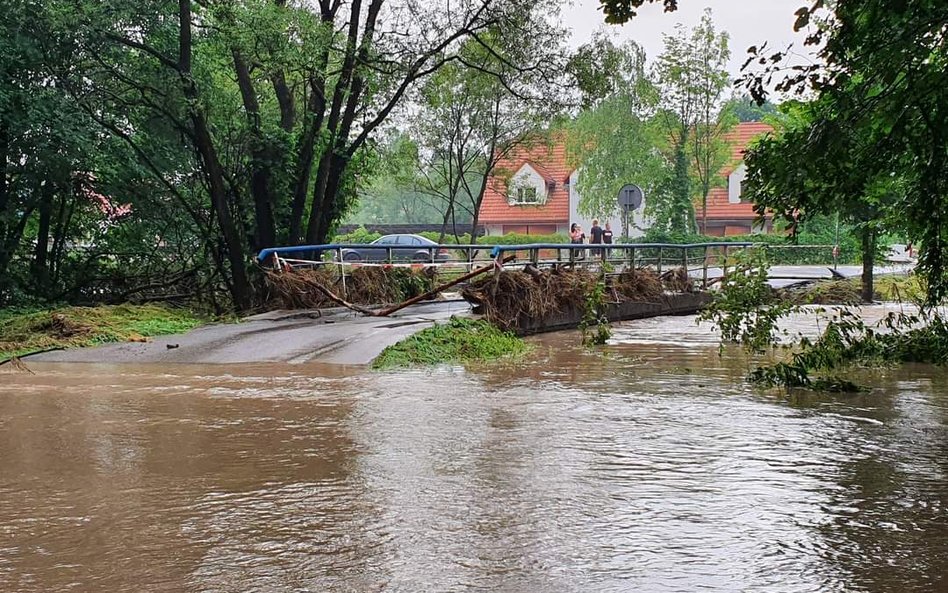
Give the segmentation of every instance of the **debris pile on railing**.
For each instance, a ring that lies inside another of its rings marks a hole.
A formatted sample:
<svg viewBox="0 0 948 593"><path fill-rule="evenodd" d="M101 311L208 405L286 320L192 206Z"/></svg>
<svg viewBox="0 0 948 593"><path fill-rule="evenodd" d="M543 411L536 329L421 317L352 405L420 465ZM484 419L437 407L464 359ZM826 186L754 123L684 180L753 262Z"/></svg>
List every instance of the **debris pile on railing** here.
<svg viewBox="0 0 948 593"><path fill-rule="evenodd" d="M329 295L333 294L353 304L372 305L398 303L425 293L436 286L437 270L432 267L417 269L402 267L360 267L351 269L343 276L340 268L327 266L314 269L301 269L289 271L266 271L266 279L271 301L286 309L316 309L340 304Z"/></svg>
<svg viewBox="0 0 948 593"><path fill-rule="evenodd" d="M461 295L475 307L475 312L482 314L490 322L504 329L516 329L524 316L541 322L553 315L572 310L581 310L586 299L602 276L597 272L569 267L555 267L541 270L528 265L524 270L506 271L477 280L462 288ZM619 303L627 302L658 303L664 302L666 292L672 293L693 292L693 282L683 269L670 270L660 276L652 269L638 268L605 275L605 293L607 301Z"/></svg>

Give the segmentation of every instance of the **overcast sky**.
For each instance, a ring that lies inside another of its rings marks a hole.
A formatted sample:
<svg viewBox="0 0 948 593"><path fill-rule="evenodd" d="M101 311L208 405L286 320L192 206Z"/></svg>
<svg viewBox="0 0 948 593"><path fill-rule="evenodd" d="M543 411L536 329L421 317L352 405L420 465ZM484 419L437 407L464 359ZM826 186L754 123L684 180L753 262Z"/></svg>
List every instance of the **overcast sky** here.
<svg viewBox="0 0 948 593"><path fill-rule="evenodd" d="M765 40L771 49L783 49L793 41L797 52L803 53L802 36L793 32L794 12L805 4L805 0L680 0L677 12L665 13L660 3L645 5L628 24L617 26L605 25L598 0L573 0L572 5L563 5L563 22L573 31L572 45L577 46L588 41L595 29L604 27L622 40L631 39L643 46L651 62L663 49L663 33L673 33L675 24L679 22L690 28L697 24L705 8L711 8L715 29L727 31L730 36L731 61L729 70L735 78L747 56L746 49L753 45L760 46Z"/></svg>

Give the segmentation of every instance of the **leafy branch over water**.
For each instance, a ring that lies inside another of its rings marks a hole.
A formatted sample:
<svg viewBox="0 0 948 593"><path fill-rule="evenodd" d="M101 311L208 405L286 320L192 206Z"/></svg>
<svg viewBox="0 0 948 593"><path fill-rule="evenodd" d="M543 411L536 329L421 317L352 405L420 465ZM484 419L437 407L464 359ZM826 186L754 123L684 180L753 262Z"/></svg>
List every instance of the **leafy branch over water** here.
<svg viewBox="0 0 948 593"><path fill-rule="evenodd" d="M737 262L737 267L723 282L722 288L708 307L699 315L698 320L711 322L721 331L723 340L740 344L752 352L763 353L774 346L779 332L778 321L798 308L793 305L779 300L767 282L769 267L764 251L752 250L742 255Z"/></svg>

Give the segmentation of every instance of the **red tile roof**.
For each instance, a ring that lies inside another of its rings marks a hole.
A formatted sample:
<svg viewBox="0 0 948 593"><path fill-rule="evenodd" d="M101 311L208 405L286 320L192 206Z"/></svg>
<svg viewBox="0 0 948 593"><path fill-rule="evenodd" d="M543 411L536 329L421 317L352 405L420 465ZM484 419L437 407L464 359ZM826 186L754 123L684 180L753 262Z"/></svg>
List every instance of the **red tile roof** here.
<svg viewBox="0 0 948 593"><path fill-rule="evenodd" d="M541 140L522 145L513 151L509 157L499 162L495 174L489 180L481 206L479 221L485 224L498 223L514 224L537 223L567 223L569 219L569 191L568 180L574 169L568 165L564 138L558 138L551 141ZM507 198L507 189L506 180L517 173L524 164L529 164L554 187L548 194L546 203L541 205L509 205Z"/></svg>

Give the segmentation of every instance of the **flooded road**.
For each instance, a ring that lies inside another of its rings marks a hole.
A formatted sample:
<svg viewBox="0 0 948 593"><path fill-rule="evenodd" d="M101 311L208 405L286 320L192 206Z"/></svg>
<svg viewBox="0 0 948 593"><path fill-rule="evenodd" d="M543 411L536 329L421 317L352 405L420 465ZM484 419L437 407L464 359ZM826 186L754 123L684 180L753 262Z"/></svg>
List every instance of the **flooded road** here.
<svg viewBox="0 0 948 593"><path fill-rule="evenodd" d="M718 354L714 337L687 318L621 323L609 347L584 352L574 332L537 337L535 353L523 362L393 373L329 366L129 366L32 364L35 374L0 374L0 591L204 591L507 591L511 592L662 591L874 592L948 590L948 371L919 366L867 371L857 379L874 389L858 396L794 396L756 390L742 380L749 363L738 349Z"/></svg>

